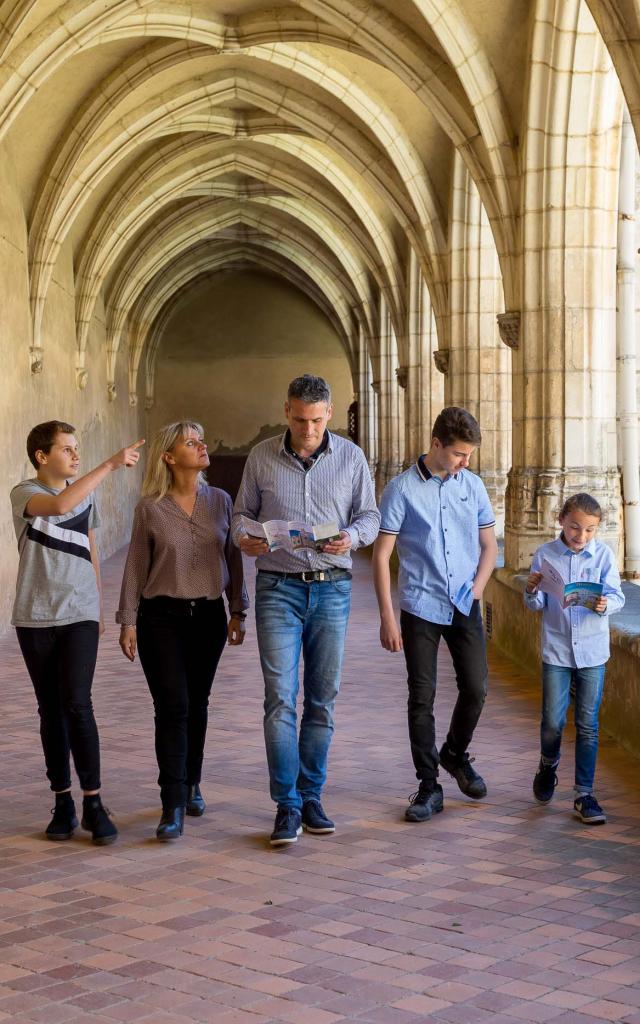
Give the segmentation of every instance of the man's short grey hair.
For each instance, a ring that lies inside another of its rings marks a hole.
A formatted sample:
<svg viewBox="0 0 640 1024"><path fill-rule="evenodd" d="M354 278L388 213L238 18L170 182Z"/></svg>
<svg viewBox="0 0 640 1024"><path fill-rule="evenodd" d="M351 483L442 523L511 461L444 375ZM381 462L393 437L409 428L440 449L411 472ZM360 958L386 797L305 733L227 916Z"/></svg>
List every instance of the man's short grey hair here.
<svg viewBox="0 0 640 1024"><path fill-rule="evenodd" d="M321 377L308 374L293 379L288 387L287 400L297 399L310 404L321 402L326 402L329 406L331 403L331 390L327 382Z"/></svg>

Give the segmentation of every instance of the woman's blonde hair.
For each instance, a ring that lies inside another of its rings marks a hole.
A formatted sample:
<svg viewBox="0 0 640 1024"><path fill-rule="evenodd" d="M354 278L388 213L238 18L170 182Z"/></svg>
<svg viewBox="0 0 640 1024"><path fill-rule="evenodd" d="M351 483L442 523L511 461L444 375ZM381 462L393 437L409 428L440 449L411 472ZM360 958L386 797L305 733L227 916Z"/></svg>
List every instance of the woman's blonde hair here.
<svg viewBox="0 0 640 1024"><path fill-rule="evenodd" d="M201 425L194 421L180 421L162 426L154 438L148 450L147 463L142 488L142 495L153 497L158 501L167 494L173 483L173 475L170 467L164 457L165 453L170 452L178 440L186 438L190 430L196 431L202 438L203 430ZM206 479L203 473L199 473L199 481L206 484Z"/></svg>

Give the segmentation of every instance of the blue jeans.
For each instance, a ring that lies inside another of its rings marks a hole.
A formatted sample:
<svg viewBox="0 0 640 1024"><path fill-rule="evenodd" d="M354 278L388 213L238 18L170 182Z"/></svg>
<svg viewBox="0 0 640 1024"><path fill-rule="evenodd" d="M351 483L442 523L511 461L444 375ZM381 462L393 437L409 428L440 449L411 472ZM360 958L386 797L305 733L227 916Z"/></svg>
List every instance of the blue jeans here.
<svg viewBox="0 0 640 1024"><path fill-rule="evenodd" d="M575 763L575 790L577 795L592 793L598 748L598 737L599 729L598 716L604 688L605 665L585 668L562 667L543 663L543 699L541 729L541 749L543 764L554 765L559 762L562 734L566 721L572 682L575 687L575 706L574 715L576 730Z"/></svg>
<svg viewBox="0 0 640 1024"><path fill-rule="evenodd" d="M264 731L272 799L280 806L298 808L308 799L319 799L326 779L328 753L333 733L333 708L339 689L345 636L350 608L351 579L345 575L328 581L308 583L260 571L257 576L255 601L257 634L261 664L265 684ZM297 730L296 703L299 687L299 664L301 652L304 658L303 708L299 737Z"/></svg>

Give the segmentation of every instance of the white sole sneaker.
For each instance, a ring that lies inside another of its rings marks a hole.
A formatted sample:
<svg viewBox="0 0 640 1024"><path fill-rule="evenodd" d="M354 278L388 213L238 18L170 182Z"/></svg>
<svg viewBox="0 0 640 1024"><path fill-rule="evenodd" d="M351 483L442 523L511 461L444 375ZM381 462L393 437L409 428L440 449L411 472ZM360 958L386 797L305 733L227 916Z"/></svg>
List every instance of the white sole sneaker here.
<svg viewBox="0 0 640 1024"><path fill-rule="evenodd" d="M295 836L291 836L279 838L270 838L270 846L276 846L292 844L297 842L299 836L302 832L302 825L297 830L297 831Z"/></svg>

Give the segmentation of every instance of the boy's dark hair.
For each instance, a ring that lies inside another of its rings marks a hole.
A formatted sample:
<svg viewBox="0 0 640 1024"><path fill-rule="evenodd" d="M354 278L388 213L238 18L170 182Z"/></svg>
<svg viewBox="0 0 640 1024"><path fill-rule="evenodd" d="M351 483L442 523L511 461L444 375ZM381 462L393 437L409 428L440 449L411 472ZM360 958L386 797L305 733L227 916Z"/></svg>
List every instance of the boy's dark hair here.
<svg viewBox="0 0 640 1024"><path fill-rule="evenodd" d="M321 377L308 374L293 379L288 387L287 400L298 399L306 403L312 404L320 402L326 402L328 406L331 402L331 391L327 382Z"/></svg>
<svg viewBox="0 0 640 1024"><path fill-rule="evenodd" d="M437 417L433 425L432 437L438 439L445 448L458 441L476 446L480 445L482 440L480 428L476 419L466 410L460 407L452 406L443 409Z"/></svg>
<svg viewBox="0 0 640 1024"><path fill-rule="evenodd" d="M45 454L49 453L54 443L58 433L62 433L75 434L75 427L65 422L56 420L52 420L35 425L28 434L26 446L29 459L34 468L38 469L39 465L35 457L35 453L39 450Z"/></svg>
<svg viewBox="0 0 640 1024"><path fill-rule="evenodd" d="M564 517L577 510L581 511L585 514L602 519L603 515L603 511L599 503L592 496L585 492L580 492L567 498L563 504L560 516Z"/></svg>

